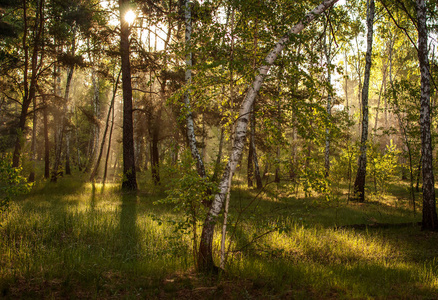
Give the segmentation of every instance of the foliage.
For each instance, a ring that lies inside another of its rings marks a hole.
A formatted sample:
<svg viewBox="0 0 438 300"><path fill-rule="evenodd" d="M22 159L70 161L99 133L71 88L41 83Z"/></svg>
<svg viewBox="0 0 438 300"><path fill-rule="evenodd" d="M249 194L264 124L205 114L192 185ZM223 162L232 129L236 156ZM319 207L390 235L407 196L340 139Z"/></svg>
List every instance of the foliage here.
<svg viewBox="0 0 438 300"><path fill-rule="evenodd" d="M389 146L388 144L383 154L378 149L377 145L371 145L368 149L369 165L370 175L373 179L375 192L377 193L379 188L379 194L385 194L387 191L390 182L393 180L397 170L399 166L398 163L398 157L401 151L397 149L395 143L394 145L391 139Z"/></svg>
<svg viewBox="0 0 438 300"><path fill-rule="evenodd" d="M217 190L217 184L210 181L208 177L204 178L200 177L197 172L194 161L189 150L185 150L181 155L176 165L168 167L167 173L170 178L166 189L168 194L166 198L156 201L155 204L171 204L174 211L182 213L183 219L166 220L174 226L175 231L185 234L192 234L194 257L196 263L197 235L197 225L198 221L204 220L206 211L206 206L211 203ZM158 221L162 224L162 219Z"/></svg>
<svg viewBox="0 0 438 300"><path fill-rule="evenodd" d="M11 159L12 155L10 154L4 154L0 156L0 214L4 212L8 207L11 197L28 192L32 188L32 183L27 183L25 178L21 174L21 169L12 167Z"/></svg>

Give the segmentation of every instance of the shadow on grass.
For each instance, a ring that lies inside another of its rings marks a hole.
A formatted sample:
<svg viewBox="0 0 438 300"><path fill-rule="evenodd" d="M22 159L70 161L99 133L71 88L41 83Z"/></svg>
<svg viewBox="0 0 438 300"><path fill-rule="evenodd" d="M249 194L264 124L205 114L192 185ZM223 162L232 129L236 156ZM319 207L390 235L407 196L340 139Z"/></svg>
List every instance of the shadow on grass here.
<svg viewBox="0 0 438 300"><path fill-rule="evenodd" d="M139 244L139 234L137 226L137 211L138 199L137 195L133 194L125 194L125 193L121 195L122 201L120 211L119 235L120 241L119 246L122 247L121 252L123 255L122 259L124 263L137 261L141 254L141 250Z"/></svg>

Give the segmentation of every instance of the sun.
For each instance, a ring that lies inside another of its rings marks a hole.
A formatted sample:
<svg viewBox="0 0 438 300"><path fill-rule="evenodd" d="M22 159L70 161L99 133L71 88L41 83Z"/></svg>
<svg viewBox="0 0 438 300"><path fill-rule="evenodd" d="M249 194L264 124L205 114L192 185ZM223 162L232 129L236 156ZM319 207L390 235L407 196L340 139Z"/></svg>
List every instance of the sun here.
<svg viewBox="0 0 438 300"><path fill-rule="evenodd" d="M136 15L132 10L130 10L126 12L124 18L126 22L130 25L135 21Z"/></svg>

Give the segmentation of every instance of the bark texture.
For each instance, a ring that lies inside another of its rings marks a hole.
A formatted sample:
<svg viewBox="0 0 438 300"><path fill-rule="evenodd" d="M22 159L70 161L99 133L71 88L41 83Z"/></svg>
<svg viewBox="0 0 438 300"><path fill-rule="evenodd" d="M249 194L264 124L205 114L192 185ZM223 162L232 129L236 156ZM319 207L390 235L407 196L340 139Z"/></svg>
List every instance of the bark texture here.
<svg viewBox="0 0 438 300"><path fill-rule="evenodd" d="M308 23L312 21L319 15L339 0L325 0L318 6L304 17L301 21L290 29L287 34L281 38L270 52L265 59L265 64L259 68L259 73L250 87L242 103L235 129L234 145L231 151L230 158L226 167L219 185L219 192L216 194L205 219L202 230L198 256L198 271L211 272L217 270L213 260L212 249L212 245L214 233L214 229L218 215L222 209L231 179L230 178L234 172L240 159L244 147L249 119L249 113L252 108L254 100L271 66L289 41L291 36L300 33Z"/></svg>
<svg viewBox="0 0 438 300"><path fill-rule="evenodd" d="M430 110L430 78L428 54L428 35L426 23L426 7L425 0L416 0L417 9L418 49L418 56L421 75L420 118L422 149L423 188L423 208L422 229L438 231L438 223L436 209L433 168L432 146L430 126L431 125Z"/></svg>
<svg viewBox="0 0 438 300"><path fill-rule="evenodd" d="M353 200L360 202L365 202L365 182L366 178L367 156L366 157L368 134L368 99L370 75L372 60L371 60L373 37L373 26L375 11L375 4L374 0L369 0L367 3L367 42L366 61L362 93L362 129L360 149L360 154L358 164L358 169L354 185L354 196Z"/></svg>
<svg viewBox="0 0 438 300"><path fill-rule="evenodd" d="M122 74L123 102L123 176L122 189L127 190L137 190L134 144L132 100L131 69L130 62L130 43L129 41L130 29L129 25L124 18L125 14L128 10L129 6L129 1L125 0L119 0L119 6L121 26L120 37L121 64Z"/></svg>
<svg viewBox="0 0 438 300"><path fill-rule="evenodd" d="M205 167L197 146L194 128L194 123L190 103L190 87L192 75L191 71L192 65L192 53L190 49L191 47L191 33L192 29L191 18L191 0L185 0L185 32L186 52L187 50L186 59L186 65L185 80L187 88L184 94L184 99L186 115L187 136L189 145L193 159L195 160L198 174L202 177L206 177Z"/></svg>

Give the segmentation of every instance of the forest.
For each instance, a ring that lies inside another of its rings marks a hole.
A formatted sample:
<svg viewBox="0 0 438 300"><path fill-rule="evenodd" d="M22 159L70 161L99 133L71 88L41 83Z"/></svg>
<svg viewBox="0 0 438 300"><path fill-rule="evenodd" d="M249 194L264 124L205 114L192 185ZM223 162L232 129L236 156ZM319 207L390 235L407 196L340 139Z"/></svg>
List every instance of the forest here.
<svg viewBox="0 0 438 300"><path fill-rule="evenodd" d="M0 299L132 299L438 299L438 223L435 190L436 156L438 89L438 6L435 1L405 0L0 0Z"/></svg>

